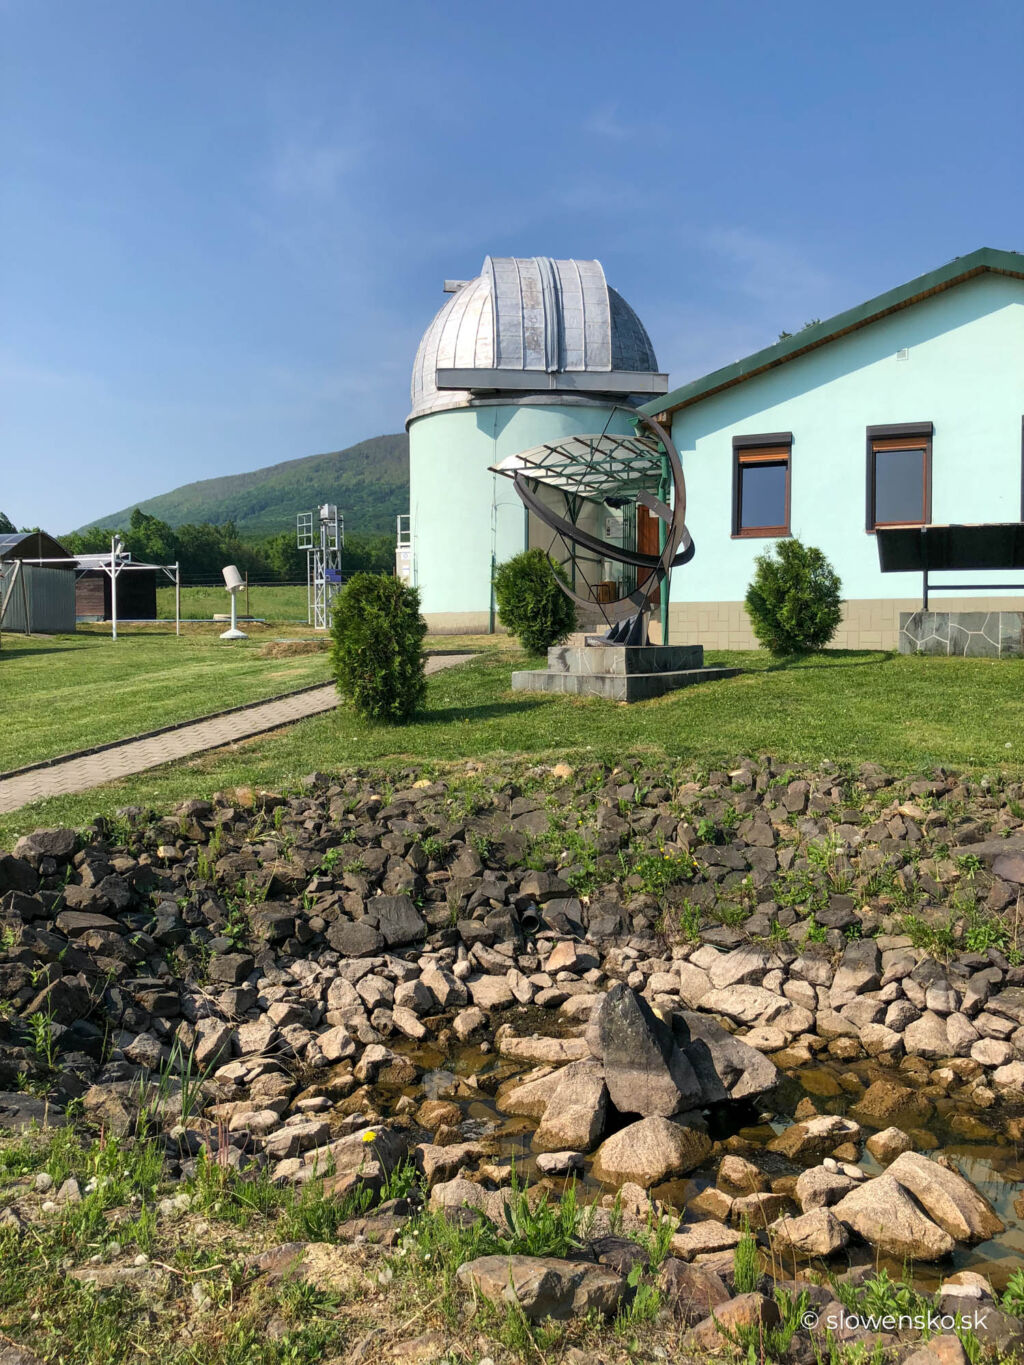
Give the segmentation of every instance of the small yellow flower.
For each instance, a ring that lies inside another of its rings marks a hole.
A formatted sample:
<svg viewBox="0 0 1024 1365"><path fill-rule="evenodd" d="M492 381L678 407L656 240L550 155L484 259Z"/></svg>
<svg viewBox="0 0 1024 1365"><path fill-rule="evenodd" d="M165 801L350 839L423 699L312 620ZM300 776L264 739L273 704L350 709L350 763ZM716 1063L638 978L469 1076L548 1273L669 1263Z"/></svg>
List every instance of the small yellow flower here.
<svg viewBox="0 0 1024 1365"><path fill-rule="evenodd" d="M362 1135L362 1143L369 1143L376 1140L377 1134L374 1130L369 1129Z"/></svg>

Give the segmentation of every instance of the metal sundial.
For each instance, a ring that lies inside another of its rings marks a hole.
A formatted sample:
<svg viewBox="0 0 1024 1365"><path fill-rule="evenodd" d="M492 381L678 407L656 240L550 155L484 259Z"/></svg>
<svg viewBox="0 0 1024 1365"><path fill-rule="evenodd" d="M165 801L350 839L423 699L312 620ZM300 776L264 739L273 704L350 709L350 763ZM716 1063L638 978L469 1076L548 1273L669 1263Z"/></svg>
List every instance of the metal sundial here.
<svg viewBox="0 0 1024 1365"><path fill-rule="evenodd" d="M593 584L587 583L593 595L582 596L572 585L561 583L563 589L576 604L600 610L609 628L605 638L609 643L647 644L647 623L655 593L665 583L662 599L663 623L667 621L668 588L671 570L692 560L695 548L685 524L686 496L682 464L670 436L653 417L631 413L637 428L632 436L614 435L576 436L539 446L501 461L494 470L512 479L522 503L558 538L599 558L646 575L635 587L626 589L613 601L597 602ZM615 506L643 505L659 520L659 553L653 554L610 541L587 531L577 523L587 504L596 501ZM561 511L540 495L540 488L559 491L565 505Z"/></svg>

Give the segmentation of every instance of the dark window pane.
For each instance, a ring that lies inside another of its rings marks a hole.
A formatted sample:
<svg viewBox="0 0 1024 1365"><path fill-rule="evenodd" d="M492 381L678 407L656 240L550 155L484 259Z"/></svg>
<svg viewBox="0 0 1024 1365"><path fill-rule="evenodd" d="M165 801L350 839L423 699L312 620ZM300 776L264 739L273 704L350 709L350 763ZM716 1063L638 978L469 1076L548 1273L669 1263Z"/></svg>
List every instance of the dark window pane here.
<svg viewBox="0 0 1024 1365"><path fill-rule="evenodd" d="M786 523L786 487L788 466L784 463L772 464L749 464L740 466L740 507L739 530L783 527Z"/></svg>
<svg viewBox="0 0 1024 1365"><path fill-rule="evenodd" d="M923 520L924 480L924 463L922 449L878 450L875 455L875 523L919 523Z"/></svg>

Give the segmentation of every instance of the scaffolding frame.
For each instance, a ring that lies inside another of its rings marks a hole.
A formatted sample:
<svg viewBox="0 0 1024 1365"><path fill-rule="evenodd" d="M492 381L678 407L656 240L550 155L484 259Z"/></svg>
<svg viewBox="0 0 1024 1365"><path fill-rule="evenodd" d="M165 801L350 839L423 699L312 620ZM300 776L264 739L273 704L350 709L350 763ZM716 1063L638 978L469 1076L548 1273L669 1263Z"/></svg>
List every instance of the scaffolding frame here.
<svg viewBox="0 0 1024 1365"><path fill-rule="evenodd" d="M335 504L322 504L313 512L298 513L296 521L297 548L307 552L307 621L314 629L325 630L329 627L333 600L342 587L341 559L344 542L344 520Z"/></svg>
<svg viewBox="0 0 1024 1365"><path fill-rule="evenodd" d="M181 618L180 614L181 592L180 563L158 565L134 561L130 552L124 551L119 536L112 539L110 553L73 555L63 559L49 558L27 558L21 561L28 564L62 566L66 568L74 567L76 580L86 572L97 571L105 572L111 580L111 638L116 640L118 636L117 593L117 579L122 572L129 571L163 572L175 585L175 635L180 636Z"/></svg>

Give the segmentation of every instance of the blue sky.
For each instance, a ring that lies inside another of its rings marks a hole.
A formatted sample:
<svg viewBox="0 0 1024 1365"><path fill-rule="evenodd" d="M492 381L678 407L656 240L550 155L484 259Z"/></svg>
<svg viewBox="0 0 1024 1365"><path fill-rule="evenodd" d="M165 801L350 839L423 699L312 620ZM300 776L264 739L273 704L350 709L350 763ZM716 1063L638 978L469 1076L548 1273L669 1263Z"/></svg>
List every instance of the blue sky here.
<svg viewBox="0 0 1024 1365"><path fill-rule="evenodd" d="M1024 7L1017 3L669 3L345 3L341 0L165 0L0 0L0 507L15 520L59 531L185 482L332 449L402 426L408 409L408 375L419 336L442 301L442 278L475 275L486 253L594 257L647 324L662 367L679 383L981 245L1023 250Z"/></svg>

